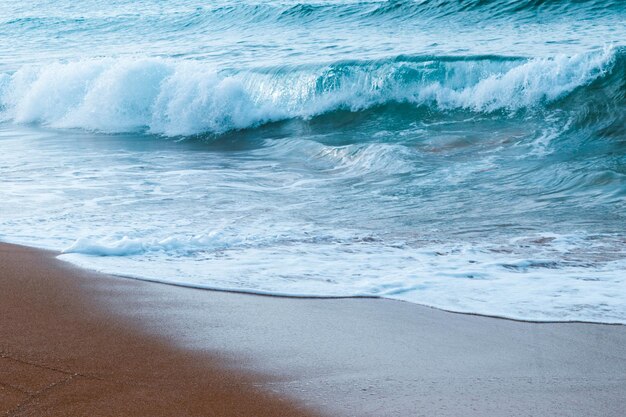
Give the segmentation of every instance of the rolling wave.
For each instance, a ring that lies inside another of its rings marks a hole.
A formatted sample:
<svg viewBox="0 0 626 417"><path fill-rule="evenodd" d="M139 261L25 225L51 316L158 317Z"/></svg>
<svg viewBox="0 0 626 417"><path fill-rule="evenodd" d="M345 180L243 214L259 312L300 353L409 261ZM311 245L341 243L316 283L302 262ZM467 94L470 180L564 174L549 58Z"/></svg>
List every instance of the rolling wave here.
<svg viewBox="0 0 626 417"><path fill-rule="evenodd" d="M0 119L17 123L31 123L64 128L77 128L108 133L127 132L144 132L169 136L181 136L207 133L214 134L255 127L270 122L291 119L304 119L339 111L355 112L398 103L444 112L459 110L482 113L532 111L566 106L568 99L589 101L596 94L617 94L613 101L602 99L607 105L619 108L625 94L623 66L626 58L624 48L606 48L601 51L569 56L531 59L491 56L465 57L420 57L402 56L376 61L344 61L323 65L284 66L240 71L216 68L205 62L152 58L112 58L53 63L41 66L25 66L15 72L0 74Z"/></svg>

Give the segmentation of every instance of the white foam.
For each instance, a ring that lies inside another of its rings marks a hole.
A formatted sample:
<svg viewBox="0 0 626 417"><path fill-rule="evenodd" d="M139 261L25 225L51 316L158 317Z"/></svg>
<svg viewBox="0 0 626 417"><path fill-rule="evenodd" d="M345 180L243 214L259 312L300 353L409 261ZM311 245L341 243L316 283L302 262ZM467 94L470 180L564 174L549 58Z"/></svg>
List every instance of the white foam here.
<svg viewBox="0 0 626 417"><path fill-rule="evenodd" d="M513 241L506 244L428 244L422 247L385 242L378 239L336 238L295 242L281 241L232 247L218 254L202 252L193 257L177 254L181 247L173 246L145 258L118 256L103 258L71 253L60 258L105 272L192 287L292 296L371 296L398 299L460 312L472 312L530 320L575 320L626 323L626 307L621 296L626 290L626 280L622 272L625 265L623 260L602 262L595 266L563 261L563 252L578 247L574 242L584 238L580 236L559 236L548 234L544 236L528 236L523 242ZM94 251L83 246L86 253L103 254L101 247ZM529 242L540 242L531 247ZM185 239L175 238L179 243Z"/></svg>
<svg viewBox="0 0 626 417"><path fill-rule="evenodd" d="M203 234L188 236L169 236L161 239L147 238L131 238L125 235L118 239L114 236L107 236L96 239L87 237L83 237L78 239L68 247L62 250L62 253L78 253L99 256L129 256L141 254L148 252L174 252L179 251L184 252L204 250L216 250L225 249L243 241L243 239L234 237L229 240L221 238L223 230L217 229L210 232Z"/></svg>
<svg viewBox="0 0 626 417"><path fill-rule="evenodd" d="M550 102L604 74L608 66L614 59L613 51L608 48L599 54L582 54L569 57L562 55L548 59L535 59L514 67L505 72L492 74L481 79L476 84L459 89L451 88L444 84L438 82L430 85L419 93L419 101L433 100L441 107L450 108L462 107L478 111L493 111L501 109L517 110L524 107L528 107L537 105L544 101Z"/></svg>

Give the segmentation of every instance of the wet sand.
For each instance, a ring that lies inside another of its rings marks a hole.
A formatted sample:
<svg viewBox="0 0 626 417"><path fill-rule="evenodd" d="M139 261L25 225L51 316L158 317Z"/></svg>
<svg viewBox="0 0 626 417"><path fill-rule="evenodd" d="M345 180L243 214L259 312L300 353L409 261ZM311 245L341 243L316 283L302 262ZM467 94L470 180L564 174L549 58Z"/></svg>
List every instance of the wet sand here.
<svg viewBox="0 0 626 417"><path fill-rule="evenodd" d="M261 387L272 380L257 374L233 369L233 365L216 353L192 351L178 348L167 340L148 334L125 316L114 313L98 306L90 282L97 281L112 294L133 290L129 282L77 269L55 259L53 253L0 243L0 415L15 416L299 416L313 416L283 396L270 393Z"/></svg>
<svg viewBox="0 0 626 417"><path fill-rule="evenodd" d="M299 415L301 407L331 416L582 416L623 417L626 413L626 326L577 323L532 323L452 313L408 303L378 299L293 299L190 289L91 273L56 260L48 253L3 244L0 254L0 283L9 291L2 291L0 337L4 366L0 370L0 404L14 404L16 415L39 415L54 405L65 411L47 415L82 415L72 410L88 406L99 412L84 415ZM10 371L16 366L28 367L32 365L40 375L29 379L25 371ZM120 408L111 413L108 403Z"/></svg>

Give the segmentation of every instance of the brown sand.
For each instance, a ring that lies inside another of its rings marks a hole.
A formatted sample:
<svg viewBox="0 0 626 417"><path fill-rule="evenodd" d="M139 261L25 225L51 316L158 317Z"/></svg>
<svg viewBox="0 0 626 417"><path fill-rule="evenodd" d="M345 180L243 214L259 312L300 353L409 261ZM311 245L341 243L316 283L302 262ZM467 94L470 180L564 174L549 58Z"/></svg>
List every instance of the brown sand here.
<svg viewBox="0 0 626 417"><path fill-rule="evenodd" d="M0 244L0 415L17 416L311 416L297 405L275 394L263 393L259 388L266 380L258 375L247 375L223 364L218 355L195 352L174 348L165 340L144 333L119 315L110 314L98 307L85 282L96 277L99 283L113 287L126 285L121 280L80 270L53 259L55 254L13 245Z"/></svg>

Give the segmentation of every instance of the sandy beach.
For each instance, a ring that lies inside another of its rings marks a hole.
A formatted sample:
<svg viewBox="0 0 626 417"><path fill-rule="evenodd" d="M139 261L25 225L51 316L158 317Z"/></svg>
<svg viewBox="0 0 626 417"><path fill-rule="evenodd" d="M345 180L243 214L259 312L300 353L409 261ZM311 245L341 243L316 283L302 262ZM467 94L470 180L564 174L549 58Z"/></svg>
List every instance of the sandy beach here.
<svg viewBox="0 0 626 417"><path fill-rule="evenodd" d="M0 250L0 415L15 416L307 416L302 407L262 388L270 379L252 373L236 371L216 353L178 349L166 339L152 336L131 316L110 311L102 301L141 287L141 283L104 276L77 269L54 259L55 254L23 247L1 244ZM103 291L98 291L94 285L96 281Z"/></svg>
<svg viewBox="0 0 626 417"><path fill-rule="evenodd" d="M0 352L0 413L11 416L110 416L117 415L272 416L326 415L344 416L623 416L626 410L626 326L576 323L531 323L452 313L408 303L379 299L293 299L197 290L109 276L82 270L54 258L55 253L6 244L0 245Z"/></svg>

